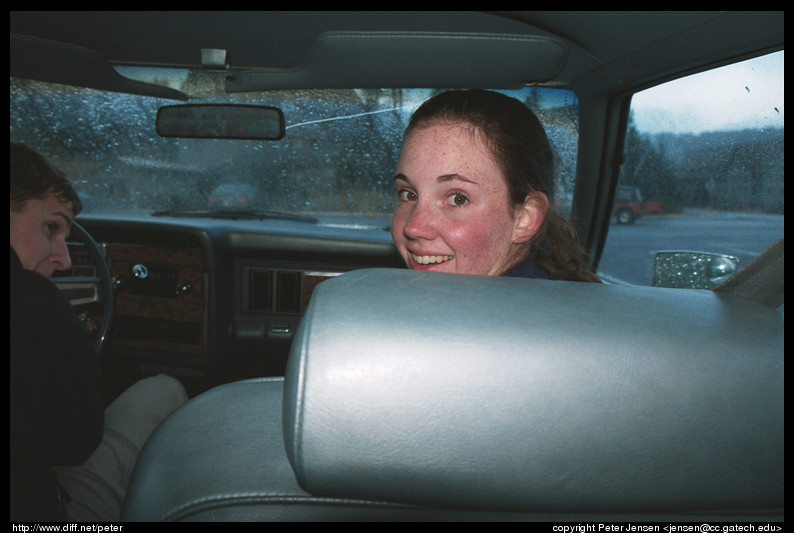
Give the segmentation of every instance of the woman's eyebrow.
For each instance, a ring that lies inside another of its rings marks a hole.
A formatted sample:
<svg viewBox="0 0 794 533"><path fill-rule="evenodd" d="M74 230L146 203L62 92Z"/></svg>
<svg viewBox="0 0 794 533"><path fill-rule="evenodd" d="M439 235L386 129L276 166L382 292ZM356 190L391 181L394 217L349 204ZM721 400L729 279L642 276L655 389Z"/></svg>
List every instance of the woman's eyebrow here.
<svg viewBox="0 0 794 533"><path fill-rule="evenodd" d="M476 185L480 185L477 181L457 173L452 173L450 174L445 174L441 175L436 178L437 182L440 183L448 182L457 180L469 183ZM394 176L394 181L404 181L410 184L410 180L404 175L399 173Z"/></svg>
<svg viewBox="0 0 794 533"><path fill-rule="evenodd" d="M437 177L437 181L440 183L458 180L462 181L476 185L480 184L476 181L463 175L457 173L448 174L442 175Z"/></svg>
<svg viewBox="0 0 794 533"><path fill-rule="evenodd" d="M59 217L63 219L67 228L67 229L71 227L73 220L66 214L60 211L55 211L51 213L51 216Z"/></svg>

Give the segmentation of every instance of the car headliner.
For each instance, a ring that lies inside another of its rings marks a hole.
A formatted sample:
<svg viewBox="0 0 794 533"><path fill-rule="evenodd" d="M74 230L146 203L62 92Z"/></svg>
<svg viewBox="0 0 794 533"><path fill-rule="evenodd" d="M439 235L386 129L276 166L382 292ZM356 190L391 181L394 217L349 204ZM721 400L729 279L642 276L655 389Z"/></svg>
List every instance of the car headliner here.
<svg viewBox="0 0 794 533"><path fill-rule="evenodd" d="M550 37L565 44L568 56L564 66L551 80L531 80L578 89L613 93L681 74L682 69L699 69L742 57L782 47L785 21L782 12L624 12L516 11L504 12L444 11L394 12L380 11L218 12L214 11L96 12L10 12L10 32L74 44L94 50L115 64L199 65L201 48L225 49L230 68L293 69L302 64L319 36L326 31L377 32L449 32ZM374 80L388 72L391 78L409 77L423 58L406 54L402 59L381 66L381 72L368 73ZM358 56L350 63L359 64L377 52L368 42L359 47L347 48L344 53Z"/></svg>

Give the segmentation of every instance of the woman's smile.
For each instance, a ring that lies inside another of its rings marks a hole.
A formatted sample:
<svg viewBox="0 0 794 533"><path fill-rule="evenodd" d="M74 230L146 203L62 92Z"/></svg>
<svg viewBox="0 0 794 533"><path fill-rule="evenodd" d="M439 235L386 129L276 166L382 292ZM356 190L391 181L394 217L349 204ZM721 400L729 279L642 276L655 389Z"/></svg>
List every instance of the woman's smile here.
<svg viewBox="0 0 794 533"><path fill-rule="evenodd" d="M455 257L451 255L419 255L412 253L411 254L413 261L420 265L431 265L444 263L453 259Z"/></svg>

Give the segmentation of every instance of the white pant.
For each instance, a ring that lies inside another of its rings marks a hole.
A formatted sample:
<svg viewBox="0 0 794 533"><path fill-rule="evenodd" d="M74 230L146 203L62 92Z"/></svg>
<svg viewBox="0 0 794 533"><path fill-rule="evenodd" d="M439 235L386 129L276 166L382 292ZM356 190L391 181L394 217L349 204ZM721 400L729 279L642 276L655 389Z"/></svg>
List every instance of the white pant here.
<svg viewBox="0 0 794 533"><path fill-rule="evenodd" d="M187 394L179 381L165 374L140 380L122 393L104 412L104 428L102 440L93 454L81 466L65 467L55 467L55 473L61 486L71 498L66 507L69 518L76 521L110 522L119 521L126 492L138 455L149 436L162 420L187 401Z"/></svg>

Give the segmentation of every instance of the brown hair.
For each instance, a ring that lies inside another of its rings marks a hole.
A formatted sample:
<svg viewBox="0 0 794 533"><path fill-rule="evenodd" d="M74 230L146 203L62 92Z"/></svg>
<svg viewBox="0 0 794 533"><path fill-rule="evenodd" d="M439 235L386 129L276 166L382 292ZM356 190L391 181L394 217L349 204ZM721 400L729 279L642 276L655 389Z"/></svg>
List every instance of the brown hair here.
<svg viewBox="0 0 794 533"><path fill-rule="evenodd" d="M587 263L586 255L579 242L574 226L556 210L554 200L554 154L542 125L534 113L518 100L500 93L476 89L463 91L449 91L436 95L421 105L413 115L405 132L405 136L415 129L440 122L463 122L482 132L495 161L500 167L507 181L511 205L521 205L529 195L538 192L545 194L550 203L544 220L535 236L526 243L513 268L525 261L543 270L550 279L600 282Z"/></svg>
<svg viewBox="0 0 794 533"><path fill-rule="evenodd" d="M72 204L72 211L76 216L82 209L82 205L76 192L63 172L52 164L46 157L21 143L11 142L10 143L10 210L21 211L29 200L44 197L51 192L62 202Z"/></svg>

